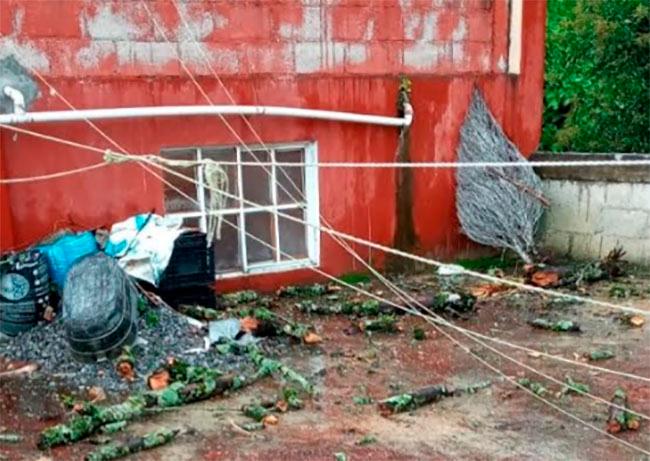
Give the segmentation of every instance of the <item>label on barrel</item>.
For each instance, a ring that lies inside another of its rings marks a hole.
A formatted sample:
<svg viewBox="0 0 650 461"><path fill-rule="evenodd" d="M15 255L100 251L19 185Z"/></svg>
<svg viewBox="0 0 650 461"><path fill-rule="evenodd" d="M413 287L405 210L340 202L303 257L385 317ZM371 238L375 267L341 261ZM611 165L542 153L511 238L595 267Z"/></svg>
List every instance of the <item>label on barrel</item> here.
<svg viewBox="0 0 650 461"><path fill-rule="evenodd" d="M26 297L29 293L30 285L27 279L23 276L16 273L10 273L2 276L0 280L0 295L6 299L12 301L18 301Z"/></svg>

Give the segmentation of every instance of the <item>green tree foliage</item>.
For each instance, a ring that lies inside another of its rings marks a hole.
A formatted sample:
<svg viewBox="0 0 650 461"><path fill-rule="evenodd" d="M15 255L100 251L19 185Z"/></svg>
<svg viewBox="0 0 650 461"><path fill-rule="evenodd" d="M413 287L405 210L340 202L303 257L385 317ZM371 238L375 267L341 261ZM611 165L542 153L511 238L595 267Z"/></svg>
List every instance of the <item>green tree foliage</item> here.
<svg viewBox="0 0 650 461"><path fill-rule="evenodd" d="M545 105L542 149L556 151L608 152L650 152L650 0L548 0Z"/></svg>

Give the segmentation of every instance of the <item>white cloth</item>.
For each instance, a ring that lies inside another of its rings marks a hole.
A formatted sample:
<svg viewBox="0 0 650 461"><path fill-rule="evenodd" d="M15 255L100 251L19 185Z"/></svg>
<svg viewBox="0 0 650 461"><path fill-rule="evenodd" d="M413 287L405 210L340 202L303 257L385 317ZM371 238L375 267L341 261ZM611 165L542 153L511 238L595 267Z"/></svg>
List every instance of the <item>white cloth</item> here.
<svg viewBox="0 0 650 461"><path fill-rule="evenodd" d="M158 286L162 274L169 263L176 239L183 231L181 218L165 217L153 214L141 214L129 218L112 226L107 245L104 251L110 256L117 258L119 266L132 276Z"/></svg>

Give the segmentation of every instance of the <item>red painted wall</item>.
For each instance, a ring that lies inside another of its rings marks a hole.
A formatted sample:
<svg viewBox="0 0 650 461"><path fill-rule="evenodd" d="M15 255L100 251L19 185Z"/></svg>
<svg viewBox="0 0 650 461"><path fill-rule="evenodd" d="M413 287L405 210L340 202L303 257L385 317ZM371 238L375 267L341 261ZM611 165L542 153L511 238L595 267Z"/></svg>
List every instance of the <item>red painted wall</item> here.
<svg viewBox="0 0 650 461"><path fill-rule="evenodd" d="M506 0L401 0L321 2L291 0L221 1L190 2L183 14L201 32L195 36L238 103L294 106L382 114L394 114L399 72L412 78L415 119L412 130L411 157L413 161L454 160L458 134L474 85L479 85L506 132L526 155L535 150L540 136L542 103L545 1L524 1L522 72L520 76L507 76L508 13ZM173 50L178 50L214 102L229 103L221 88L200 60L192 43L186 41L178 14L169 0L147 2L171 43L164 41L139 1L57 1L3 0L0 4L0 50L18 49L18 59L42 73L77 108L206 103L177 62ZM2 250L27 246L60 229L83 229L109 225L132 214L154 208L163 213L161 183L135 165L120 164L65 178L2 188ZM324 169L320 172L320 212L336 229L384 244L391 244L394 232L394 173L388 170ZM265 142L319 141L319 161L393 161L398 130L383 127L288 119L254 118L250 120ZM468 241L460 235L454 207L454 170L416 170L414 181L414 219L420 252L446 258L468 248ZM97 124L132 153L154 153L165 147L235 143L235 139L217 118L104 121ZM16 177L42 174L88 165L102 159L97 154L0 130L0 177ZM111 146L83 123L29 125L30 129L103 148ZM339 274L359 268L345 251L323 234L321 242L322 269ZM223 289L246 286L267 288L280 283L313 280L313 272L297 271L223 282ZM61 101L40 84L41 95L32 110L65 109ZM257 141L240 119L229 121L248 144ZM354 245L365 258L381 265L383 255Z"/></svg>

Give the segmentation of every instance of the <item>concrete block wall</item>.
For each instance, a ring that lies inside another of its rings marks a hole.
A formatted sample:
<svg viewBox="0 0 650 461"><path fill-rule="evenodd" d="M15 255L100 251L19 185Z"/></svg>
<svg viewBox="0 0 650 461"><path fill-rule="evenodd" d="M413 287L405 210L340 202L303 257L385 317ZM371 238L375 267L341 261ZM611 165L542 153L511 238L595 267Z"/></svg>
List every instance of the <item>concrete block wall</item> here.
<svg viewBox="0 0 650 461"><path fill-rule="evenodd" d="M176 57L178 53L196 75L211 75L203 60L205 55L219 74L331 74L394 75L400 73L449 75L505 72L507 59L507 2L503 0L365 0L328 1L318 0L226 0L176 1L181 15L169 0L146 0L147 10L139 0L1 0L0 8L0 54L16 54L18 59L48 75L58 77L119 77L154 75L184 75Z"/></svg>
<svg viewBox="0 0 650 461"><path fill-rule="evenodd" d="M540 171L544 184L544 190L547 197L551 202L551 207L545 214L541 238L542 245L558 253L579 259L604 257L614 246L621 245L626 251L628 260L650 265L650 171L645 175L640 172L638 167L622 167L617 170L598 166L597 170L583 167L581 174L577 168L556 169L551 175ZM555 160L561 158L554 155ZM540 160L539 156L532 158Z"/></svg>

